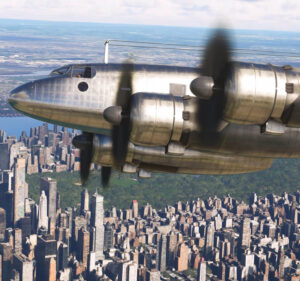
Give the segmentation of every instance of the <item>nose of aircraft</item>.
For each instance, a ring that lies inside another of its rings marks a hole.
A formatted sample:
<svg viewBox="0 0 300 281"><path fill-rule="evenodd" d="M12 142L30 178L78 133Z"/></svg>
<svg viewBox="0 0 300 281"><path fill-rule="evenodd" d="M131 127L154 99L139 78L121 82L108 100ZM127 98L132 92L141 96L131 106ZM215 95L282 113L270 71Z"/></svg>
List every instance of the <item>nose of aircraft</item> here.
<svg viewBox="0 0 300 281"><path fill-rule="evenodd" d="M35 83L31 82L29 82L18 87L11 91L8 99L8 103L14 108L17 110L22 111L24 111L24 106L26 106L26 103L33 99L35 92Z"/></svg>

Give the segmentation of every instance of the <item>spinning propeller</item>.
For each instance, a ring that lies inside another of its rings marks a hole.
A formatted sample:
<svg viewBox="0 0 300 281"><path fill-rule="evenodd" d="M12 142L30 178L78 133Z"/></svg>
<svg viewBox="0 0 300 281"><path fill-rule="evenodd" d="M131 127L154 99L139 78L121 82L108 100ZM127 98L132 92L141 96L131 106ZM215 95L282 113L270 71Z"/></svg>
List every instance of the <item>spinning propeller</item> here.
<svg viewBox="0 0 300 281"><path fill-rule="evenodd" d="M199 77L193 80L190 85L191 91L198 97L197 106L198 106L197 119L198 124L201 130L201 141L206 144L213 143L216 141L218 133L218 128L222 119L224 110L226 104L225 85L226 79L230 70L230 46L229 39L225 31L218 30L210 40L207 45L205 50Z"/></svg>
<svg viewBox="0 0 300 281"><path fill-rule="evenodd" d="M113 125L112 130L113 155L114 161L114 166L121 167L125 164L131 129L130 119L132 87L132 77L133 63L126 62L122 64L121 73L117 94L116 105L106 108L103 114L106 120ZM81 180L83 184L87 181L89 174L92 161L93 147L93 139L94 135L93 133L83 132L83 134L74 137L72 142L75 147L80 149L80 172ZM101 171L101 179L103 187L107 187L110 179L112 168L107 166L102 166Z"/></svg>
<svg viewBox="0 0 300 281"><path fill-rule="evenodd" d="M198 97L197 104L197 121L201 131L200 138L205 145L216 141L218 134L218 128L222 119L224 109L226 104L225 85L226 79L230 70L230 46L228 38L224 31L217 31L208 43L205 50L199 77L193 80L190 85L191 91ZM121 74L117 92L116 105L106 108L103 114L105 120L112 124L112 137L114 166L120 168L125 164L131 130L130 114L131 110L132 80L133 64L127 61L123 63L121 70ZM88 178L92 160L93 146L93 133L82 132L83 134L75 137L73 140L73 145L80 149L80 174L82 183L86 182ZM102 183L105 188L108 185L112 169L111 167L103 166L101 170L101 175Z"/></svg>
<svg viewBox="0 0 300 281"><path fill-rule="evenodd" d="M72 142L75 147L80 149L80 175L82 184L85 184L88 179L90 171L90 167L92 162L93 148L93 141L94 133L84 132L82 134L74 137L72 141ZM102 166L101 171L101 176L102 186L107 187L111 173L111 168L109 167Z"/></svg>

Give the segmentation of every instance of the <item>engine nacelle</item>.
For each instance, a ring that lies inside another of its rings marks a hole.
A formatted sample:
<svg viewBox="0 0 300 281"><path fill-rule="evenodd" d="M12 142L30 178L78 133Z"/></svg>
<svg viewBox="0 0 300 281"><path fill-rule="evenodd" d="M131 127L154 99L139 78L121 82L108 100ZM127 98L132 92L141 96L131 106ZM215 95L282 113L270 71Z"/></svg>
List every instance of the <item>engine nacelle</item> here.
<svg viewBox="0 0 300 281"><path fill-rule="evenodd" d="M183 111L183 98L171 95L148 93L137 93L132 96L132 105L131 118L132 122L131 139L132 142L138 145L153 146L166 146L170 141L179 142L182 133L183 123L182 113Z"/></svg>
<svg viewBox="0 0 300 281"><path fill-rule="evenodd" d="M130 172L130 173L142 170L157 172L190 173L188 174L235 174L247 172L251 172L269 168L273 160L270 158L266 158L248 157L228 155L220 155L212 153L195 151L196 150L185 149L184 153L180 156L166 153L165 147L163 146L149 147L141 146L129 143L127 156L126 157L126 163L122 168L122 172ZM102 135L95 135L93 141L93 162L106 166L113 166L112 145L112 141L111 137Z"/></svg>
<svg viewBox="0 0 300 281"><path fill-rule="evenodd" d="M224 118L227 122L242 124L263 124L270 119L281 119L287 103L287 96L292 93L296 93L300 94L300 73L294 71L288 67L277 67L270 65L263 65L238 62L233 62L230 74L226 83L225 90L227 98L226 106L224 112Z"/></svg>

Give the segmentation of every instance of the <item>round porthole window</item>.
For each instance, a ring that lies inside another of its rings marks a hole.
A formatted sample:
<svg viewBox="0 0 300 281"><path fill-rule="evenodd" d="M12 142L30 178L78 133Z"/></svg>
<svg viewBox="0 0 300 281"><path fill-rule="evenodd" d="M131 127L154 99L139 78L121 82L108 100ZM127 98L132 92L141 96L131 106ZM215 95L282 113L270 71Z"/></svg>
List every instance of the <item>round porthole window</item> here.
<svg viewBox="0 0 300 281"><path fill-rule="evenodd" d="M78 89L82 92L86 91L88 88L88 84L85 82L80 82L78 85Z"/></svg>

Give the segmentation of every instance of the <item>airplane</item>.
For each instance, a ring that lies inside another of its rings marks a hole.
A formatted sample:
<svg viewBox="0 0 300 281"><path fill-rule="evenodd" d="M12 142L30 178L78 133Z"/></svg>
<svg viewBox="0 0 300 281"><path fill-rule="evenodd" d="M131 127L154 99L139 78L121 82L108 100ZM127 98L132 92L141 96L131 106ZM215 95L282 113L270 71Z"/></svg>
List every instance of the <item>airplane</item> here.
<svg viewBox="0 0 300 281"><path fill-rule="evenodd" d="M217 30L205 48L201 67L185 67L164 65L134 64L128 60L121 64L107 63L70 64L52 71L48 77L24 84L11 91L8 101L13 108L30 117L51 123L81 130L84 132L73 139L73 145L80 149L80 172L82 183L87 181L92 162L101 164L102 186L108 186L112 168L127 173L137 173L141 177L149 177L152 172L162 172L192 174L236 174L254 172L269 168L274 158L300 158L300 69L288 65L284 66L250 63L231 60L231 49L229 39L225 32Z"/></svg>

